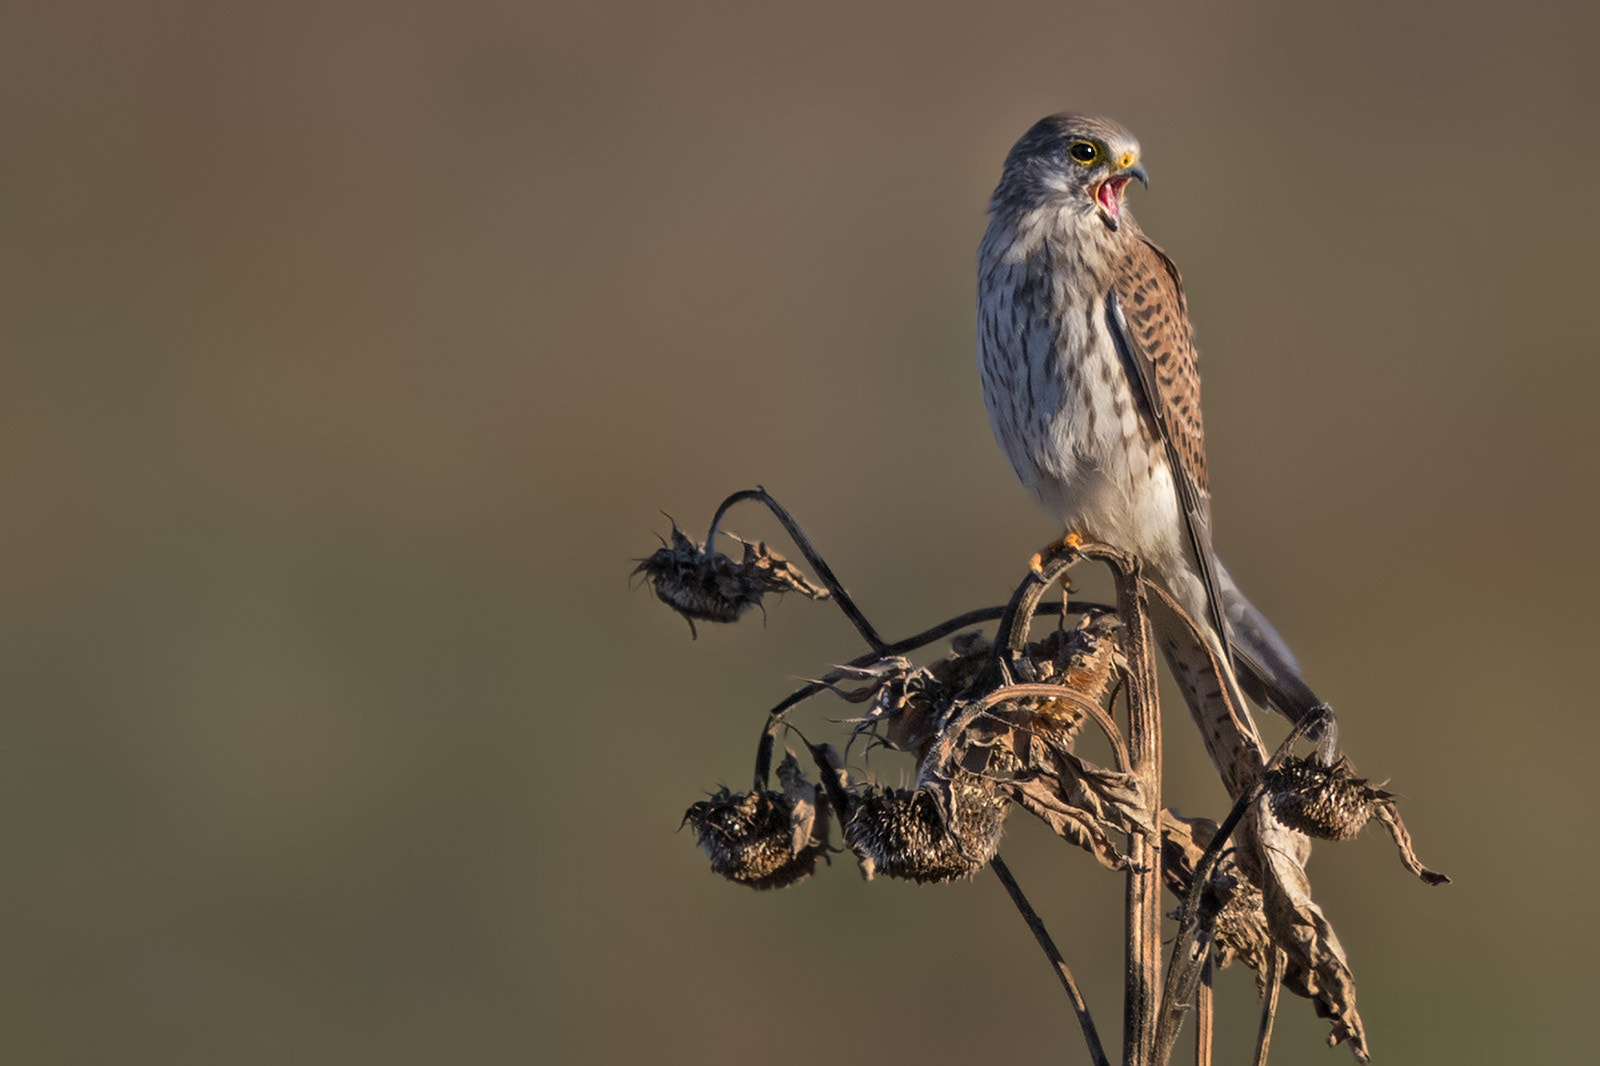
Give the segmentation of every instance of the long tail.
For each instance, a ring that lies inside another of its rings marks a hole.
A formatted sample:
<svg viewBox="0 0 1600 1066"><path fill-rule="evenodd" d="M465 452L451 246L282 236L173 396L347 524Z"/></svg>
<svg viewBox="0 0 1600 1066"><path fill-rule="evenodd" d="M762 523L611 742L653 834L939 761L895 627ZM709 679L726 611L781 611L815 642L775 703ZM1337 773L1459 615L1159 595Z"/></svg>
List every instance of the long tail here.
<svg viewBox="0 0 1600 1066"><path fill-rule="evenodd" d="M1223 641L1206 613L1198 620L1163 589L1153 586L1149 597L1151 626L1230 795L1237 801L1259 781L1268 753L1244 703L1244 690L1297 721L1317 706L1316 696L1300 676L1298 665L1280 636L1242 595L1223 569L1216 568L1235 667L1229 669ZM1257 795L1235 837L1235 856L1245 876L1261 890L1271 937L1286 957L1285 985L1315 999L1319 1013L1335 1019L1334 1033L1350 1040L1360 1061L1366 1061L1364 1038L1343 949L1310 894L1304 866L1310 854L1310 839L1278 823L1267 796ZM1333 745L1338 740L1330 718L1322 728L1322 740Z"/></svg>
<svg viewBox="0 0 1600 1066"><path fill-rule="evenodd" d="M1322 702L1301 675L1299 664L1283 639L1266 619L1242 594L1226 569L1218 563L1217 574L1240 686L1258 704L1269 705L1296 724Z"/></svg>
<svg viewBox="0 0 1600 1066"><path fill-rule="evenodd" d="M1149 607L1155 638L1201 734L1201 738L1231 797L1237 799L1255 783L1264 765L1266 750L1212 625L1199 620L1157 587L1150 590Z"/></svg>
<svg viewBox="0 0 1600 1066"><path fill-rule="evenodd" d="M1157 642L1200 729L1205 746L1233 796L1237 797L1257 779L1266 753L1244 698L1274 708L1296 724L1321 704L1319 698L1301 676L1297 661L1271 624L1245 599L1225 569L1216 567L1228 627L1234 668L1230 669L1214 626L1157 589L1149 603Z"/></svg>

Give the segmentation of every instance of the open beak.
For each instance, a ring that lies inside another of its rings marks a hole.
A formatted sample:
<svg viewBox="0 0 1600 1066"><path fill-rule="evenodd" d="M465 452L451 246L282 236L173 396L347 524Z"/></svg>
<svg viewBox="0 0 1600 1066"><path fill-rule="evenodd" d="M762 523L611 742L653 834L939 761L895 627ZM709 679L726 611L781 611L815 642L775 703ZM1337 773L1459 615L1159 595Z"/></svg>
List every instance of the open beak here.
<svg viewBox="0 0 1600 1066"><path fill-rule="evenodd" d="M1094 197L1104 220L1113 231L1119 229L1123 198L1126 186L1135 179L1148 188L1149 182L1147 172L1141 163L1136 162L1119 169L1116 173L1102 181L1094 190Z"/></svg>

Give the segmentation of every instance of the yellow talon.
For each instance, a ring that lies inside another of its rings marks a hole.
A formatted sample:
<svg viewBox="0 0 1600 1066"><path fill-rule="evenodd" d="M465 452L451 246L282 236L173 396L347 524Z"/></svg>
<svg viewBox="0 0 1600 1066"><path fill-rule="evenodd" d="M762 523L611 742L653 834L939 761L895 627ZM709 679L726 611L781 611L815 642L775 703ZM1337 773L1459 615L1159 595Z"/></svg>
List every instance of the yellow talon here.
<svg viewBox="0 0 1600 1066"><path fill-rule="evenodd" d="M1077 531L1068 531L1058 540L1048 545L1040 551L1032 555L1029 561L1030 570L1035 574L1042 574L1045 559L1064 551L1075 551L1081 548L1085 543L1085 538Z"/></svg>

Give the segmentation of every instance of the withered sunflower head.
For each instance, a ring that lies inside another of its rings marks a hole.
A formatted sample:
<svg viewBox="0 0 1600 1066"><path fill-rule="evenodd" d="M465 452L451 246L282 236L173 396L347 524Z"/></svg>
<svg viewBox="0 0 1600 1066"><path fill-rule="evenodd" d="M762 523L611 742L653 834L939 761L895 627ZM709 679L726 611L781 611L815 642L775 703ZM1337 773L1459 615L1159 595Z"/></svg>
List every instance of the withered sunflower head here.
<svg viewBox="0 0 1600 1066"><path fill-rule="evenodd" d="M670 542L640 561L633 572L644 574L658 598L685 618L693 631L695 620L728 623L735 621L750 607L759 605L766 593L799 592L813 599L827 599L828 591L809 582L800 570L762 542L739 541L745 547L742 560L735 562L731 557L694 542L674 523Z"/></svg>
<svg viewBox="0 0 1600 1066"><path fill-rule="evenodd" d="M867 788L857 795L845 833L846 844L858 855L864 875L870 879L876 873L926 883L946 882L976 873L997 854L1008 804L993 781L978 775L958 772L943 790L930 783L913 790Z"/></svg>
<svg viewBox="0 0 1600 1066"><path fill-rule="evenodd" d="M782 888L804 879L814 871L817 860L827 852L827 801L803 776L791 751L777 769L784 791L763 790L735 794L724 787L708 799L689 806L682 823L693 826L700 845L710 859L713 872L738 883L759 889Z"/></svg>
<svg viewBox="0 0 1600 1066"><path fill-rule="evenodd" d="M1278 767L1267 772L1263 781L1274 816L1286 826L1309 836L1332 840L1347 840L1356 836L1380 806L1393 797L1391 793L1372 787L1367 780L1356 777L1348 761L1342 757L1331 765L1324 765L1315 759L1289 756Z"/></svg>

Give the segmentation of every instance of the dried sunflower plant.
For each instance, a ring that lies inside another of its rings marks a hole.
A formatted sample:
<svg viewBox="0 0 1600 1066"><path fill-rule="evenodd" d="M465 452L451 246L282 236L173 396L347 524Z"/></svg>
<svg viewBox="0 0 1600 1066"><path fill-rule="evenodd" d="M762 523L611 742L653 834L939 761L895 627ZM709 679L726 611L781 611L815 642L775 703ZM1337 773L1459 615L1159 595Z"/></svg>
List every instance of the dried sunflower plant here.
<svg viewBox="0 0 1600 1066"><path fill-rule="evenodd" d="M1312 896L1305 867L1313 839L1350 840L1374 817L1390 832L1406 868L1429 885L1448 880L1418 862L1391 794L1362 780L1337 750L1335 722L1326 707L1299 723L1274 753L1267 751L1246 712L1202 725L1202 735L1235 803L1221 821L1186 817L1162 805L1162 737L1148 608L1151 596L1180 611L1158 586L1142 581L1139 560L1100 544L1063 547L1036 559L1006 606L971 610L902 640L884 640L865 617L791 515L762 488L734 493L721 503L701 544L674 525L668 542L637 566L659 598L690 622L734 622L770 594L794 593L837 604L869 650L795 690L769 711L756 753L752 791L719 790L684 815L718 875L756 889L780 888L804 879L831 853L834 821L864 874L941 883L993 869L1042 948L1075 1010L1093 1063L1111 1064L1072 972L998 853L1006 817L1019 805L1105 868L1125 876L1124 1066L1157 1066L1171 1061L1185 1017L1196 1015L1195 1063L1211 1063L1212 970L1238 960L1253 970L1263 1002L1254 1062L1265 1063L1281 988L1303 996L1330 1025L1328 1044L1347 1043L1358 1062L1370 1061L1352 973L1335 931ZM805 739L786 722L794 706L825 693L857 706L851 739L909 754L916 760L915 787L900 790L854 780L834 746ZM719 527L729 508L747 500L764 504L780 522L816 575L816 582L765 544L740 540L740 560L714 550ZM1108 565L1117 590L1115 606L1044 598L1082 560ZM1085 729L1105 734L1112 765L1098 766L1074 750ZM1177 930L1162 965L1162 887L1174 896ZM792 749L772 768L778 740L791 735L816 772L813 783ZM909 656L948 639L949 653L919 667ZM1040 617L1058 619L1041 638L1029 639ZM996 622L992 641L973 627ZM1292 751L1302 742L1315 747L1304 757Z"/></svg>

